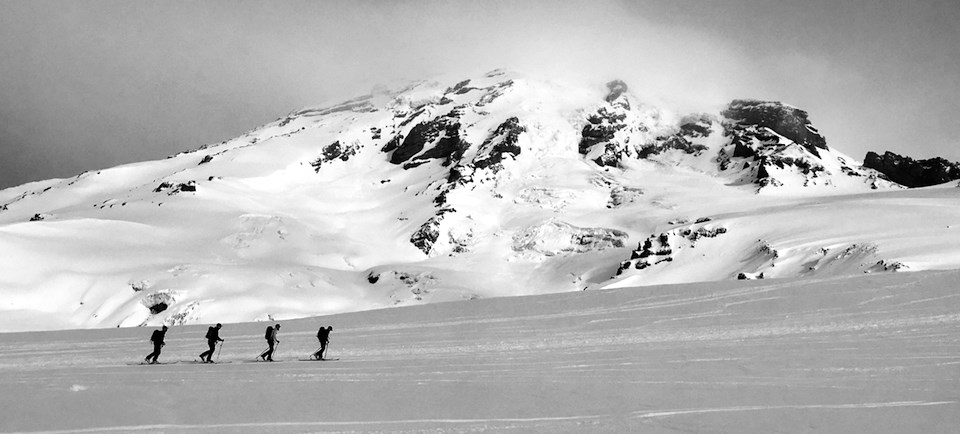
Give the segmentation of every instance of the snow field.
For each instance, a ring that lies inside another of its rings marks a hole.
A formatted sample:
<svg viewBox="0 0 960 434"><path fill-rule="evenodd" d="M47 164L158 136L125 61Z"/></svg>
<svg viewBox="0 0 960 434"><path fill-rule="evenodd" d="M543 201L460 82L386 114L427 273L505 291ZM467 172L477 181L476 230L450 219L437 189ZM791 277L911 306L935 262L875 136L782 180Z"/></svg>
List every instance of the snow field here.
<svg viewBox="0 0 960 434"><path fill-rule="evenodd" d="M516 432L954 432L960 428L960 297L956 289L960 271L850 275L820 279L748 281L626 288L433 304L284 321L276 363L246 363L263 349L263 328L272 322L226 324L220 334L226 339L220 358L230 364L129 366L150 351L149 328L84 330L0 334L0 431L83 432L423 432L511 431ZM203 325L171 327L161 361L190 360L206 348ZM314 334L320 325L334 325L328 362L296 362L317 348Z"/></svg>

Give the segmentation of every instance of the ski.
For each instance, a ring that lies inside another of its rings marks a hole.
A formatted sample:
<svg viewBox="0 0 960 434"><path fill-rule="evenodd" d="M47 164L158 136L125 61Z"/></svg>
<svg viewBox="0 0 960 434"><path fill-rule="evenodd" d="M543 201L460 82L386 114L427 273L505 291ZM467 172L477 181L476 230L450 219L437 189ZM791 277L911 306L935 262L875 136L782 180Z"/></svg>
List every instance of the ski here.
<svg viewBox="0 0 960 434"><path fill-rule="evenodd" d="M209 362L197 360L183 360L180 362L187 364L224 364L233 363L230 361L225 361Z"/></svg>
<svg viewBox="0 0 960 434"><path fill-rule="evenodd" d="M142 362L131 362L125 363L130 366L149 365L168 365L175 364L179 363L179 361L167 362L158 362L154 363L141 361Z"/></svg>
<svg viewBox="0 0 960 434"><path fill-rule="evenodd" d="M298 361L321 361L319 362L326 361L335 361L340 360L339 358L327 359L328 358L323 359L319 359L313 358L306 359L300 358L302 359L298 359Z"/></svg>

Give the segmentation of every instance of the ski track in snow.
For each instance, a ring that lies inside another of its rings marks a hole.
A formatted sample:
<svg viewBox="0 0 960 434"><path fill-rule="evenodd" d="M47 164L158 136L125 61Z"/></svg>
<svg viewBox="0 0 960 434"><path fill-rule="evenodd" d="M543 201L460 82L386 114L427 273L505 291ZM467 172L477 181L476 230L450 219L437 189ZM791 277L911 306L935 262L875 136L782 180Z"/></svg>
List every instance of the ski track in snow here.
<svg viewBox="0 0 960 434"><path fill-rule="evenodd" d="M960 298L953 296L960 271L850 277L808 281L759 281L619 289L439 304L285 321L275 363L186 364L125 366L149 353L149 328L0 334L0 432L504 432L766 432L783 431L874 432L956 432L960 427ZM263 348L263 323L225 324L221 361L248 362ZM171 327L160 361L191 360L204 349L205 326ZM329 356L341 360L311 363L295 361L316 349L315 328L334 324Z"/></svg>

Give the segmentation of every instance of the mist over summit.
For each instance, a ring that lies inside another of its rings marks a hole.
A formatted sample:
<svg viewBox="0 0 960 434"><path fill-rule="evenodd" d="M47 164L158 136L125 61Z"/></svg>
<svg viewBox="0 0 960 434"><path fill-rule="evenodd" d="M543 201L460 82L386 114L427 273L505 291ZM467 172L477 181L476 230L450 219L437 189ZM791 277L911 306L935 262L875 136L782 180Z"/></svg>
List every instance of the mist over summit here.
<svg viewBox="0 0 960 434"><path fill-rule="evenodd" d="M844 154L815 128L816 114L778 101L736 99L717 112L676 113L650 104L619 79L582 88L503 69L474 77L420 81L329 105L298 110L238 137L159 160L125 165L63 179L42 181L0 191L0 240L7 257L0 265L1 330L18 330L268 320L445 301L645 285L766 278L813 278L866 273L958 268L960 210L941 206L960 192L952 183L912 191Z"/></svg>

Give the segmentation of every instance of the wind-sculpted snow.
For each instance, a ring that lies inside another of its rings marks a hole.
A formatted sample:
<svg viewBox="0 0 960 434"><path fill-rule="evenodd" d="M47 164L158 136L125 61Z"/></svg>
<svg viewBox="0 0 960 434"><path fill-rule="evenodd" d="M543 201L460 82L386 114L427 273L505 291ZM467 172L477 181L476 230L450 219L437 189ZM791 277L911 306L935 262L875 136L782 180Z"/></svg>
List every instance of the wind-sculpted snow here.
<svg viewBox="0 0 960 434"><path fill-rule="evenodd" d="M149 329L115 329L0 334L0 432L465 432L469 431L564 432L954 432L960 429L960 297L955 288L960 271L864 275L823 279L764 280L632 288L433 304L284 321L275 363L251 362L263 348L263 323L224 324L218 365L187 363L205 348L206 325L174 326L168 332L160 362L185 361L170 365L127 366L150 352ZM328 325L334 326L326 362L295 361L316 349L316 329ZM430 279L431 273L383 273L378 281L402 279L416 286Z"/></svg>
<svg viewBox="0 0 960 434"><path fill-rule="evenodd" d="M906 191L837 151L813 126L815 115L779 102L737 100L718 113L676 113L650 104L622 81L577 87L500 70L476 77L422 81L341 102L296 111L234 139L180 153L162 160L136 163L0 191L0 330L43 330L80 327L107 327L282 319L429 302L656 284L735 280L739 277L789 278L960 268L960 207L943 206L956 200L960 189L939 187ZM644 240L662 234L675 238L641 258ZM412 285L410 279L367 280L371 274L429 276ZM150 294L171 294L170 299L144 302Z"/></svg>

